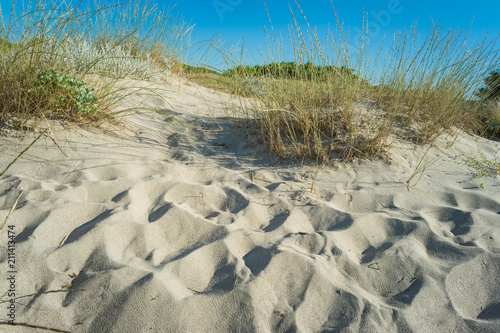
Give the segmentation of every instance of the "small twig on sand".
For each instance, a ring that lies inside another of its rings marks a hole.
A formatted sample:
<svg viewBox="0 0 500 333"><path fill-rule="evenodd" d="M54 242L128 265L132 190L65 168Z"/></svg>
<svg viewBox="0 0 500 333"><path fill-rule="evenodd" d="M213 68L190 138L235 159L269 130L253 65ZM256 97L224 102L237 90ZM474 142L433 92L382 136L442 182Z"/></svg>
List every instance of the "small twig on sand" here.
<svg viewBox="0 0 500 333"><path fill-rule="evenodd" d="M252 170L251 175L251 182L254 182L254 180L258 180L264 182L272 184L272 181L266 180L261 178L257 178L254 176L254 172Z"/></svg>

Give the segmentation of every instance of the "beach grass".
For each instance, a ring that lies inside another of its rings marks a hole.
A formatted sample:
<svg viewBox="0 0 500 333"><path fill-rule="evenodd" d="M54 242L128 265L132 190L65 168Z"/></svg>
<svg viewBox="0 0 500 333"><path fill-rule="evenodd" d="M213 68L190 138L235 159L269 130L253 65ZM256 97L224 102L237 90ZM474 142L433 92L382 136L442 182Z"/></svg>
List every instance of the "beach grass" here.
<svg viewBox="0 0 500 333"><path fill-rule="evenodd" d="M2 18L0 36L0 125L17 130L33 129L46 120L61 119L81 124L98 125L116 115L116 108L133 84L124 84L124 79L131 79L155 81L164 80L170 73L173 65L180 63L189 40L190 27L180 18L173 17L168 10L160 10L152 3L145 1L122 4L101 4L96 2L83 9L82 3L75 8L56 1L39 1L22 4L13 2L9 19ZM149 90L142 86L137 89Z"/></svg>
<svg viewBox="0 0 500 333"><path fill-rule="evenodd" d="M223 81L226 85L225 91L249 97L257 130L268 151L284 159L314 159L321 162L329 162L335 156L347 161L356 158L374 158L385 156L397 139L407 140L418 145L431 144L440 136L461 130L491 136L496 128L498 112L486 107L487 103L475 97L488 72L500 66L497 37L486 35L481 39L472 40L470 29L454 30L433 23L423 35L415 25L404 31L395 31L391 39L374 43L366 22L362 22L363 30L355 41L343 27L335 9L336 29L323 36L309 22L297 3L296 10L291 9L290 36L275 35L273 29L267 30L267 50L257 58L259 65L245 65L244 61L226 54L228 70L219 75L220 81L215 80L216 74L198 73L196 79L199 83L215 88Z"/></svg>

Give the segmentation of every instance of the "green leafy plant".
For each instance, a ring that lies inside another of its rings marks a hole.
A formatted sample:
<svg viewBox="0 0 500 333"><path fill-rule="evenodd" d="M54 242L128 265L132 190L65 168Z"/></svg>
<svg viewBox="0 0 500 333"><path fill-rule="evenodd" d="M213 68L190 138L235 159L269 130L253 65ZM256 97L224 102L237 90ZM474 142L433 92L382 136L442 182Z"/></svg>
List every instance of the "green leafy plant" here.
<svg viewBox="0 0 500 333"><path fill-rule="evenodd" d="M51 100L51 104L64 110L97 114L96 103L98 98L93 95L94 89L91 87L86 87L86 83L74 77L69 76L55 69L49 69L38 72L38 85L36 89L37 93L43 93L49 95Z"/></svg>

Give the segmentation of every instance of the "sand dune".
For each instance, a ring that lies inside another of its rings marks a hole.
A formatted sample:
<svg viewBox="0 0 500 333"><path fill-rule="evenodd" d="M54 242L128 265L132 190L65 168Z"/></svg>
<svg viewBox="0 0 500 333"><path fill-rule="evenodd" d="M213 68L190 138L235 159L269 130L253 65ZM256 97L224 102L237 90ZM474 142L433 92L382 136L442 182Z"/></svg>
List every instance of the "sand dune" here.
<svg viewBox="0 0 500 333"><path fill-rule="evenodd" d="M401 142L392 150L391 161L358 161L349 165L337 161L333 167L291 164L267 155L241 121L238 129L227 117L227 97L196 86L167 86L167 103L158 98L149 98L145 104L175 118L178 122L156 113L137 113L129 117L130 127L117 137L96 130L52 128L56 139L68 156L64 156L47 134L0 179L0 222L6 216L20 193L24 191L7 224L15 226L16 296L38 294L16 300L16 322L77 332L500 332L500 176L474 179L474 170L462 163L461 156L475 155L478 147L491 159L499 149L499 143L462 134L450 149L444 139L428 152L431 160L438 159L424 173L417 185L406 184L425 150ZM0 166L2 170L33 138L20 141L14 137L0 137ZM1 272L8 271L7 250L0 251ZM25 327L0 326L5 332L33 331ZM7 249L7 231L0 233L0 248ZM9 283L2 272L0 290L9 290ZM140 100L139 94L130 96L130 105ZM5 302L0 317L8 321Z"/></svg>

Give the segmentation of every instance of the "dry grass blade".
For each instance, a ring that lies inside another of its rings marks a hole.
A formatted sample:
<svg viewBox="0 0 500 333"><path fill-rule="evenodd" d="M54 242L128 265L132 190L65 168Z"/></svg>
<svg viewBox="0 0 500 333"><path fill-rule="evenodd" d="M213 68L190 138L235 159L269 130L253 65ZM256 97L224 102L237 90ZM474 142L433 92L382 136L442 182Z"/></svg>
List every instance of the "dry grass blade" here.
<svg viewBox="0 0 500 333"><path fill-rule="evenodd" d="M4 175L7 170L25 153L44 135L47 132L48 128L41 133L39 135L31 144L20 153L9 165L0 173L0 177Z"/></svg>
<svg viewBox="0 0 500 333"><path fill-rule="evenodd" d="M7 215L4 219L0 227L0 234L3 229L9 217L15 209L18 203L18 202L22 195L24 191L25 190L22 190L16 199L8 214Z"/></svg>
<svg viewBox="0 0 500 333"><path fill-rule="evenodd" d="M17 326L30 328L37 329L41 329L46 331L64 333L71 333L71 331L62 330L54 328L52 328L44 326L27 324L28 323L21 323L13 322L15 323L4 322L0 322L0 325Z"/></svg>
<svg viewBox="0 0 500 333"><path fill-rule="evenodd" d="M32 154L26 153L23 155L26 156L42 161L65 167L70 167L70 165L53 161L53 160L46 159ZM0 150L4 150L12 152L16 153L15 152L15 151L9 149L1 148L0 149Z"/></svg>
<svg viewBox="0 0 500 333"><path fill-rule="evenodd" d="M58 148L62 154L66 157L68 157L67 153L62 149L55 137L54 134L50 128L50 126L48 127L49 129L51 138L54 143Z"/></svg>
<svg viewBox="0 0 500 333"><path fill-rule="evenodd" d="M21 296L13 298L10 298L6 300L1 299L8 293L6 293L0 297L0 304L4 303L11 302L11 300L15 300L25 298L46 294L66 292L66 293L76 291L85 291L82 289L70 289L68 290L64 289L59 290L53 290L26 295ZM19 326L24 327L39 329L47 330L53 332L58 332L71 333L68 331L62 330L54 328L47 327L45 326L35 325L24 323L15 323L17 322L11 323L3 320L0 324L1 325Z"/></svg>

